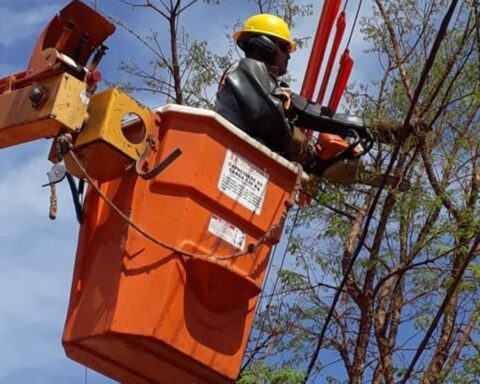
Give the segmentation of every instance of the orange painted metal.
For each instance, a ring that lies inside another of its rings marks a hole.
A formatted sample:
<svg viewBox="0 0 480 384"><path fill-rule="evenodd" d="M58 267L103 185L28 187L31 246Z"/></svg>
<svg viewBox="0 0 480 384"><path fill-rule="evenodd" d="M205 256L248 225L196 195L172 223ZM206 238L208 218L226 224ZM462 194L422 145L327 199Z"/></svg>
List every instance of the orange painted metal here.
<svg viewBox="0 0 480 384"><path fill-rule="evenodd" d="M319 145L321 149L319 155L320 158L324 160L330 160L332 159L341 152L345 150L349 147L349 143L345 141L342 137L334 134L321 133L318 138L317 144Z"/></svg>
<svg viewBox="0 0 480 384"><path fill-rule="evenodd" d="M115 26L105 18L80 0L74 0L61 10L49 23L37 40L26 70L0 78L0 94L31 85L33 81L67 72L81 80L85 80L86 71L77 72L79 68L85 66L95 49L101 45L105 39L115 31ZM53 50L59 54L52 55Z"/></svg>
<svg viewBox="0 0 480 384"><path fill-rule="evenodd" d="M73 148L76 154L81 160L89 175L99 181L111 180L124 175L127 169L134 167L137 160L147 147L147 138L150 132L145 128L154 129L157 117L156 113L129 96L115 88L111 88L95 95L90 99L88 110L88 116L78 136L74 139ZM68 172L82 179L83 174L72 160L68 152L64 158ZM124 118L130 116L134 119L129 122L125 122Z"/></svg>
<svg viewBox="0 0 480 384"><path fill-rule="evenodd" d="M135 384L160 383L178 384L229 383L237 378L253 321L255 309L268 265L271 246L278 238L271 239L252 252L239 257L228 258L234 254L247 250L248 244L258 242L281 217L297 179L296 168L257 143L213 112L178 106L167 106L160 111L161 124L158 133L159 146L148 161L153 167L178 147L182 155L152 180L144 180L131 171L126 176L100 185L102 192L136 223L161 242L192 255L185 256L157 244L135 231L92 190L88 194L85 205L85 223L81 226L70 302L63 340L67 356L123 383Z"/></svg>
<svg viewBox="0 0 480 384"><path fill-rule="evenodd" d="M89 59L96 48L109 36L115 31L115 26L103 16L79 0L74 0L65 7L51 20L38 39L27 67L27 78L33 78L37 77L44 72L52 69L48 61L42 53L48 48L53 48L72 59L78 66L86 66Z"/></svg>
<svg viewBox="0 0 480 384"><path fill-rule="evenodd" d="M15 73L2 78L0 78L0 94L12 91L18 83L22 82L22 80L24 80L26 76L26 71L23 71Z"/></svg>
<svg viewBox="0 0 480 384"><path fill-rule="evenodd" d="M53 137L64 131L77 133L82 126L88 99L95 87L95 79L85 66L92 54L115 29L107 19L79 0L74 0L59 12L49 23L37 41L26 70L0 78L0 148L19 144L36 139Z"/></svg>
<svg viewBox="0 0 480 384"><path fill-rule="evenodd" d="M59 74L30 84L31 85L0 94L0 148L12 146L35 140L54 137L61 132L77 133L81 129L87 109L87 99L80 97L86 93L86 84L68 74ZM44 96L36 105L31 99L31 95L36 90L41 91Z"/></svg>

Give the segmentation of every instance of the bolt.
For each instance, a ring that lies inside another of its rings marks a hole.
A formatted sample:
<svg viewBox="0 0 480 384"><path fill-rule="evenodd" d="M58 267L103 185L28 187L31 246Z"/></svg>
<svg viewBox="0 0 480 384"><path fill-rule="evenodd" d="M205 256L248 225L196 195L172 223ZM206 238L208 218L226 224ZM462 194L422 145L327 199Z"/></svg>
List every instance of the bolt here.
<svg viewBox="0 0 480 384"><path fill-rule="evenodd" d="M40 87L34 87L30 92L28 96L29 100L30 100L33 107L36 107L40 105L45 99L45 89Z"/></svg>

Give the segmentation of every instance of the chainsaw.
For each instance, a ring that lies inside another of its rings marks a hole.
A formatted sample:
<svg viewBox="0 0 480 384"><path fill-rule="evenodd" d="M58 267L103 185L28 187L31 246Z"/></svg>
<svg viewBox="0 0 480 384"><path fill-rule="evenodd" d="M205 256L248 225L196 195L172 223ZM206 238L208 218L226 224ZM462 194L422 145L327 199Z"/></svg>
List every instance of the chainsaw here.
<svg viewBox="0 0 480 384"><path fill-rule="evenodd" d="M288 112L290 121L296 126L318 132L317 147L318 160L309 166L306 171L329 181L347 185L357 183L378 187L385 185L398 188L401 192L409 189L410 183L395 176L380 174L366 169L360 158L370 151L375 141L361 118L341 113L333 114L328 107L323 107L310 101L299 95L291 94L291 107Z"/></svg>

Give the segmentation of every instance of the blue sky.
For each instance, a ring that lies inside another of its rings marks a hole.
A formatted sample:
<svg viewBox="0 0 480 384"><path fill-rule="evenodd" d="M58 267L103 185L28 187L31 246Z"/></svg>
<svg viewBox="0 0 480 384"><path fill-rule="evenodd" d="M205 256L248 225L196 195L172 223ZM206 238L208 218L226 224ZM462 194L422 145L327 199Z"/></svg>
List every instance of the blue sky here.
<svg viewBox="0 0 480 384"><path fill-rule="evenodd" d="M58 219L53 221L48 220L49 190L39 187L47 181L46 173L52 165L46 160L50 142L45 140L0 150L0 378L0 384L13 383L84 383L85 368L67 359L60 344L69 294L78 230L68 187L65 182L58 187L59 201ZM24 69L37 36L53 15L69 2L64 0L0 0L0 77ZM183 19L192 35L205 39L220 52L227 51L228 43L223 37L226 27L256 12L248 1L228 0L220 7L196 6ZM144 50L123 31L119 30L106 42L110 49L100 68L105 78L111 81L121 80L126 75L115 70L120 58L133 57L137 60L148 60ZM150 14L135 12L113 0L96 0L99 10L128 21L129 25L140 30L161 24ZM359 80L368 77L366 59L361 51L366 47L357 33L350 48L356 61L353 77ZM293 32L295 36L306 36L314 34L320 11L320 1L316 2L314 16L304 20ZM292 56L290 68L295 78L301 79L309 51L301 51ZM138 95L139 100L151 107L159 107L163 101L157 96ZM113 381L88 370L88 383L105 384ZM299 89L301 85L300 79L293 87Z"/></svg>

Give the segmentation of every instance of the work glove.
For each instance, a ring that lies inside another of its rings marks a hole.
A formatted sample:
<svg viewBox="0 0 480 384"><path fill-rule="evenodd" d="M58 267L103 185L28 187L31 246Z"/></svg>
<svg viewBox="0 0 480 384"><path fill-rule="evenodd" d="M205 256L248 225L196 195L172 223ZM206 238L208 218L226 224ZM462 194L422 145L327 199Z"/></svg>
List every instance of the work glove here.
<svg viewBox="0 0 480 384"><path fill-rule="evenodd" d="M298 163L304 166L310 163L317 158L317 154L316 149L314 145L309 142L308 138L302 130L294 126L292 130L292 134L285 146L285 152L286 156L290 161Z"/></svg>

